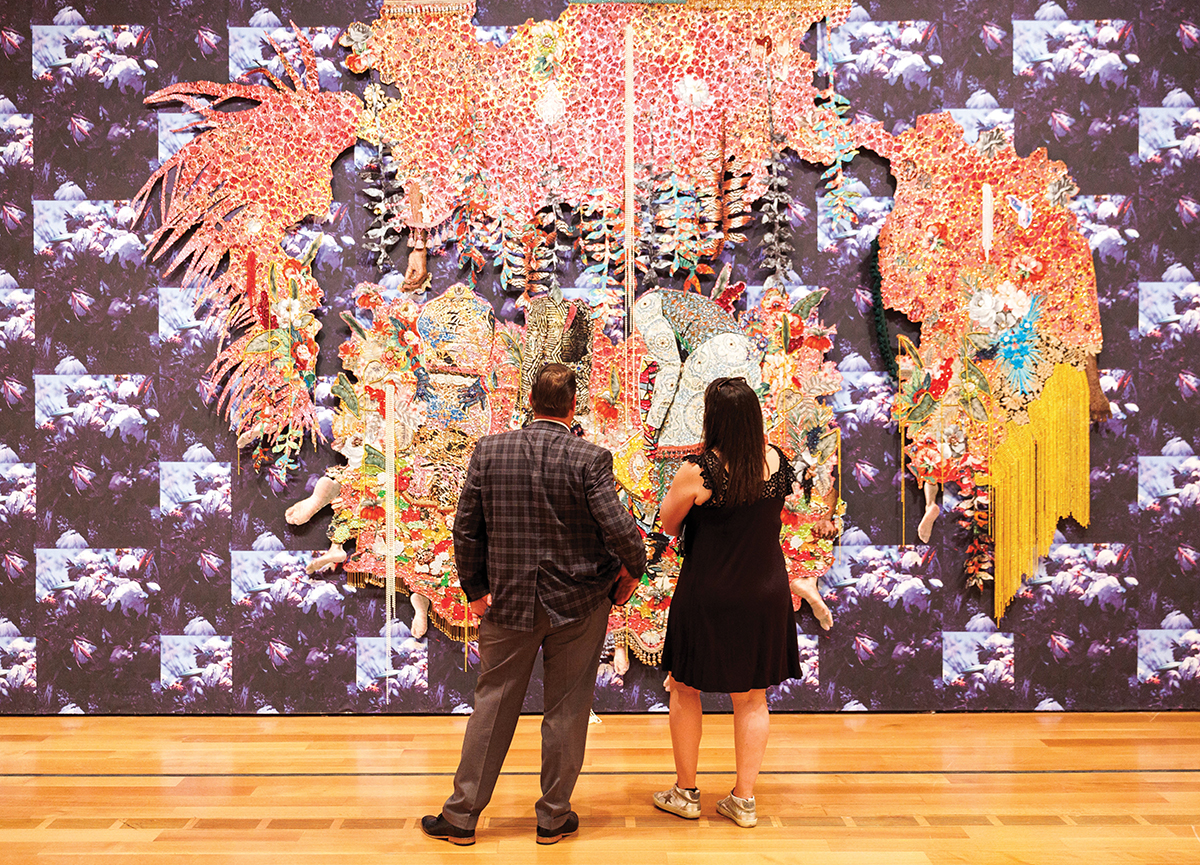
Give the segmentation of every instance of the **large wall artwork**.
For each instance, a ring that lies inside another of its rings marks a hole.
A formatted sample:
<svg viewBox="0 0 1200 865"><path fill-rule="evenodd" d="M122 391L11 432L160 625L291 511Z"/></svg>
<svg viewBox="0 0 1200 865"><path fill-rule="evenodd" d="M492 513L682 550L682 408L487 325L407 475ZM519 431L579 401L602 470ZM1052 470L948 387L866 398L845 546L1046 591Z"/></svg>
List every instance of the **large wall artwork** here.
<svg viewBox="0 0 1200 865"><path fill-rule="evenodd" d="M717 376L742 376L760 393L768 437L792 456L800 480L783 516L804 676L770 691L776 711L1200 708L1200 378L1200 203L1200 25L1187 3L873 0L687 0L667 2L428 0L252 2L32 0L0 14L0 713L469 712L476 669L475 622L456 583L451 531L459 488L477 438L528 422L531 378L549 360L570 364L578 375L577 432L612 449L620 496L643 529L651 565L630 605L613 611L597 682L597 711L665 711L659 655L680 553L657 523L657 503L683 457L700 449L703 388ZM827 519L840 531L832 543L812 530Z"/></svg>

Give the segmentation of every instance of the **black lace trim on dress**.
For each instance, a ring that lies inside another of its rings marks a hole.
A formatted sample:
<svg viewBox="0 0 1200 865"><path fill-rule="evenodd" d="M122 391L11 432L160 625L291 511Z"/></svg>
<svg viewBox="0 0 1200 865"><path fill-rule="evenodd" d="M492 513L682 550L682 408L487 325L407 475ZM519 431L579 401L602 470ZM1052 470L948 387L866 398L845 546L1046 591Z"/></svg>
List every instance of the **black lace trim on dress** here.
<svg viewBox="0 0 1200 865"><path fill-rule="evenodd" d="M725 503L724 471L715 453L709 450L698 455L688 455L683 459L696 465L700 468L703 486L712 492L712 496L699 507L723 507ZM762 498L770 498L785 497L790 494L796 477L790 460L784 452L774 445L769 445L778 453L780 465L764 483Z"/></svg>
<svg viewBox="0 0 1200 865"><path fill-rule="evenodd" d="M697 455L688 455L684 457L685 461L695 464L700 468L703 486L711 491L713 495L703 504L716 507L723 503L724 491L722 482L724 473L713 451L706 451Z"/></svg>

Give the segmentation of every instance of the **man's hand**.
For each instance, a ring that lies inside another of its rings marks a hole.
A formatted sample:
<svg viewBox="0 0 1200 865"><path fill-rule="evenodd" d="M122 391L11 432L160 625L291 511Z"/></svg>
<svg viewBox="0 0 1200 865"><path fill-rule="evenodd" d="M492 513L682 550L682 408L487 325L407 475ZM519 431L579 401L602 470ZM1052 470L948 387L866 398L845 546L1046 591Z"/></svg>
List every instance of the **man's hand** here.
<svg viewBox="0 0 1200 865"><path fill-rule="evenodd" d="M476 616L481 618L491 605L492 597L490 593L482 597L470 602L469 605L472 612Z"/></svg>
<svg viewBox="0 0 1200 865"><path fill-rule="evenodd" d="M626 566L622 564L608 596L615 606L623 606L630 600L640 582L640 575L637 579L631 575Z"/></svg>

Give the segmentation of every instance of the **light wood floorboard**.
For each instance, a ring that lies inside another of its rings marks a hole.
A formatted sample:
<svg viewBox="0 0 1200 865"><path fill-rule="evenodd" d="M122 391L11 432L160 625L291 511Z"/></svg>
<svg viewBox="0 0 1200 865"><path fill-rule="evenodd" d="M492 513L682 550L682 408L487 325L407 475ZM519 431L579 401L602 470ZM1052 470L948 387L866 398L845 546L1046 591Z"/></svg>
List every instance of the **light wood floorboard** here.
<svg viewBox="0 0 1200 865"><path fill-rule="evenodd" d="M690 823L652 809L648 795L672 781L669 735L664 716L610 716L590 728L587 762L573 798L582 832L551 847L535 846L532 804L538 794L539 718L523 717L495 796L469 849L425 839L417 826L422 815L436 811L449 791L465 722L462 717L92 717L0 718L0 865L24 863L296 863L604 863L608 865L736 865L779 862L812 865L967 863L1160 863L1200 865L1200 714L1130 714L896 715L777 715L758 793L760 825L742 830L715 814L715 804L733 782L732 726L729 716L707 717L701 759L704 818Z"/></svg>

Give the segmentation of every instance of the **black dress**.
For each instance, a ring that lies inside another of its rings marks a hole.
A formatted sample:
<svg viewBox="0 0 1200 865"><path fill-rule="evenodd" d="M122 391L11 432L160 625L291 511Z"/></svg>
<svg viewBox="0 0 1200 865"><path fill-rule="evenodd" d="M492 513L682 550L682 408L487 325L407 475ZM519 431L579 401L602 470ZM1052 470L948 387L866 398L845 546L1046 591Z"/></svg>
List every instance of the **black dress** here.
<svg viewBox="0 0 1200 865"><path fill-rule="evenodd" d="M683 523L683 562L669 611L662 665L678 681L702 691L732 693L765 688L800 675L797 635L784 555L780 546L781 512L795 476L787 457L779 449L780 466L765 483L761 499L747 505L729 506L724 505L723 472L718 458L710 451L686 458L700 466L704 485L714 493L704 504L692 507Z"/></svg>

